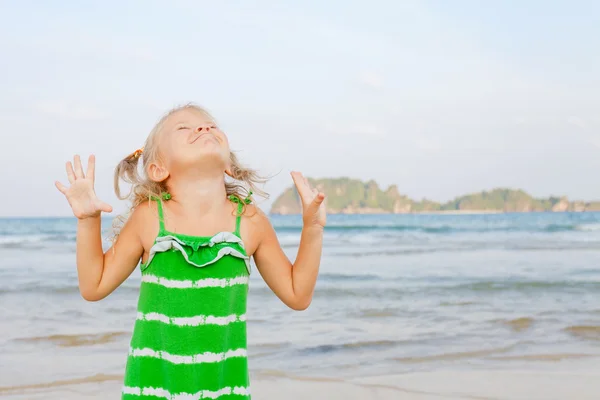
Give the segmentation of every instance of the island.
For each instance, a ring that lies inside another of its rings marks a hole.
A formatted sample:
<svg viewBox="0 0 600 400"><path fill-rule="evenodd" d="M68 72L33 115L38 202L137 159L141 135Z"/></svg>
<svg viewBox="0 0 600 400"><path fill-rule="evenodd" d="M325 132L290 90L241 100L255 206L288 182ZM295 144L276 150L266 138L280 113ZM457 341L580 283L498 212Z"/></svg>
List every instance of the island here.
<svg viewBox="0 0 600 400"><path fill-rule="evenodd" d="M581 212L600 211L600 201L587 202L583 201L570 201L566 196L542 198L535 198L526 192L519 189L497 188L487 191L463 195L448 202L442 203L427 199L415 200L400 193L397 186L393 185L384 190L373 180L366 182L356 179L343 177L337 178L309 179L311 185L326 194L327 198L326 205L327 212L331 214L397 214L420 213L498 213L521 212ZM301 213L301 207L297 190L293 186L288 188L273 202L270 213L282 215L297 214Z"/></svg>

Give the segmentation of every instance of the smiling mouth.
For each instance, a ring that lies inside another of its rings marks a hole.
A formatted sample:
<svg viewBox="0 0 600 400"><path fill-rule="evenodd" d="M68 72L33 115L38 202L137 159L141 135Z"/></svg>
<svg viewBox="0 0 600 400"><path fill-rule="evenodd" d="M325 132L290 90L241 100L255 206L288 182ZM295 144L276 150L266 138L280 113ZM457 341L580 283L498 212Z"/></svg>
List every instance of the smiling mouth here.
<svg viewBox="0 0 600 400"><path fill-rule="evenodd" d="M194 138L193 139L190 143L191 144L192 144L198 140L206 135L211 135L214 139L218 141L215 135L210 132L205 132L198 135Z"/></svg>

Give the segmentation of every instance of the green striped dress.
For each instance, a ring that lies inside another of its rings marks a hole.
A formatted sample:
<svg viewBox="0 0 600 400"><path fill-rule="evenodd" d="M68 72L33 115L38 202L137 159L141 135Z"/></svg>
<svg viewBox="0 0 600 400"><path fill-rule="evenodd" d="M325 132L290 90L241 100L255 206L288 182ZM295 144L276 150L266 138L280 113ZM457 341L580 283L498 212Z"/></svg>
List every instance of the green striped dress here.
<svg viewBox="0 0 600 400"><path fill-rule="evenodd" d="M229 199L239 204L235 232L222 232L209 237L188 236L167 231L164 225L162 201L157 201L160 229L147 261L141 265L142 274L137 315L127 360L122 399L129 400L145 398L179 400L214 399L227 400L250 399L247 350L246 311L250 263L240 236L240 217L243 205L235 196Z"/></svg>

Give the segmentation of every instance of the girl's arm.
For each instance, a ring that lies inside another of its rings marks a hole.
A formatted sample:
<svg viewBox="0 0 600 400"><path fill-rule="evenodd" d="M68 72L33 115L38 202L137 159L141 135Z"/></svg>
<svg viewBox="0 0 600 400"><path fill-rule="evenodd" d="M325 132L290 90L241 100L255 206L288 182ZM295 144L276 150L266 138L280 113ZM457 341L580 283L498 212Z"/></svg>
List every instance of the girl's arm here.
<svg viewBox="0 0 600 400"><path fill-rule="evenodd" d="M98 199L94 190L95 160L94 156L89 157L87 173L84 174L79 155L74 157L74 167L69 161L66 165L67 174L70 184L68 188L59 182L55 183L59 191L64 194L78 220L77 231L77 267L80 291L83 298L90 301L97 301L107 296L119 286L131 273L137 265L144 251L139 234L140 219L139 212L135 211L123 228L115 245L104 254L102 249L101 228L101 212L112 212L112 207Z"/></svg>
<svg viewBox="0 0 600 400"><path fill-rule="evenodd" d="M114 245L104 253L102 248L101 227L100 216L82 219L78 220L77 235L77 267L80 292L83 298L89 301L97 301L106 297L125 281L134 270L139 262L144 250L137 228L141 223L140 212L136 209L123 227Z"/></svg>
<svg viewBox="0 0 600 400"><path fill-rule="evenodd" d="M259 234L260 240L253 256L258 269L266 283L277 296L289 307L295 310L304 310L310 305L317 279L322 250L323 232L326 221L325 207L323 203L325 196L315 189L311 189L307 180L298 173L291 173L303 204L303 226L299 248L295 262L291 263L281 248L275 232L267 216L259 212L255 219L255 229Z"/></svg>

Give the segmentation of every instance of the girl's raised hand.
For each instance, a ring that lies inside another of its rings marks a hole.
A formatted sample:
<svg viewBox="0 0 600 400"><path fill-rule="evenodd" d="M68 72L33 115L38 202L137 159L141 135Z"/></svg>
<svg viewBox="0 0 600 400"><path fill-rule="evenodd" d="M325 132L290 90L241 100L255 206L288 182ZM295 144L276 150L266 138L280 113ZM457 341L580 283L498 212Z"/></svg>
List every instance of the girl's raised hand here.
<svg viewBox="0 0 600 400"><path fill-rule="evenodd" d="M302 203L303 213L303 222L305 227L310 226L315 226L324 227L326 223L326 213L324 201L326 195L311 187L307 179L300 172L292 172L291 174Z"/></svg>
<svg viewBox="0 0 600 400"><path fill-rule="evenodd" d="M74 158L74 166L70 161L66 163L66 172L71 186L67 187L58 181L54 182L58 190L65 195L72 209L74 214L78 219L82 219L99 216L103 212L112 212L112 207L99 199L96 195L94 188L95 168L95 157L91 155L88 161L87 173L84 175L80 158L77 154Z"/></svg>

